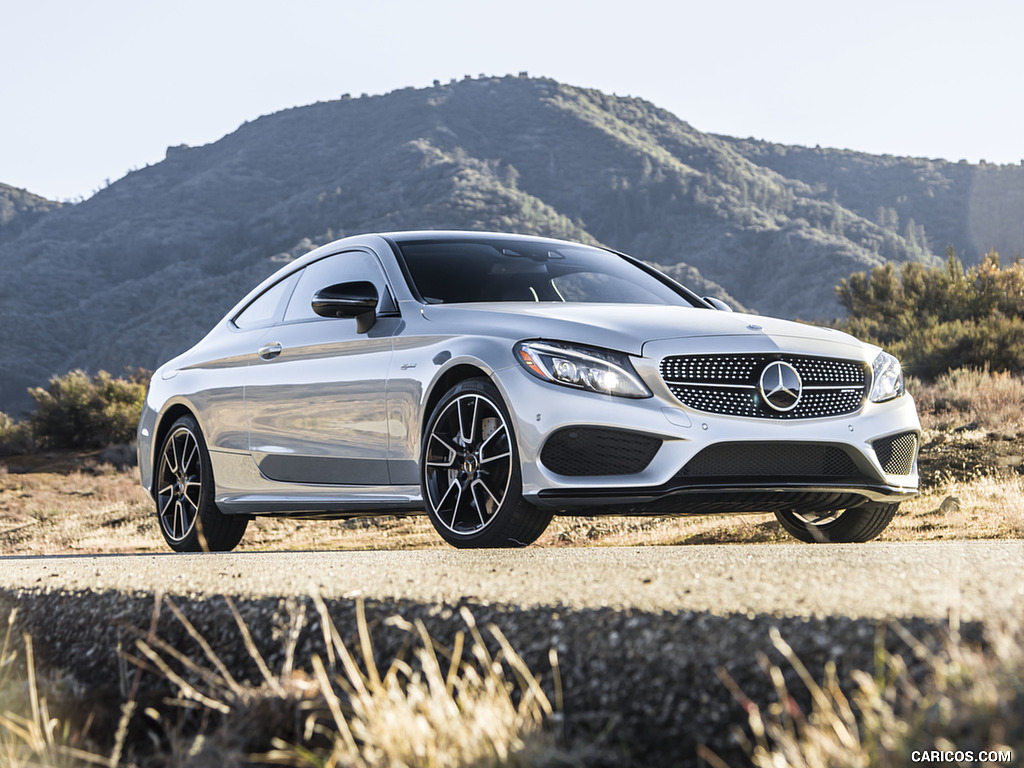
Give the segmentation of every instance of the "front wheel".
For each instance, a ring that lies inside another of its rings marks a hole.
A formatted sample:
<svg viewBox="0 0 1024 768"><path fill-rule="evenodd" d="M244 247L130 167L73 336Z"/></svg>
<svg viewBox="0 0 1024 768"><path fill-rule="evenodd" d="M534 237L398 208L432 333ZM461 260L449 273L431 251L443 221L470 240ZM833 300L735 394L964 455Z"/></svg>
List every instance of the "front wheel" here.
<svg viewBox="0 0 1024 768"><path fill-rule="evenodd" d="M239 543L247 527L248 517L224 515L215 505L213 474L208 450L197 422L190 416L182 416L173 424L162 445L157 466L155 497L160 530L169 546L177 552L229 551Z"/></svg>
<svg viewBox="0 0 1024 768"><path fill-rule="evenodd" d="M811 513L784 511L777 511L775 515L782 526L792 535L801 541L811 543L849 543L869 541L877 537L889 524L899 508L899 504L872 503L839 512Z"/></svg>
<svg viewBox="0 0 1024 768"><path fill-rule="evenodd" d="M532 505L522 499L522 478L512 421L496 387L486 379L469 379L452 388L435 407L427 424L421 452L421 485L426 510L436 530L451 545L462 548L526 546L536 540L548 526L553 514Z"/></svg>

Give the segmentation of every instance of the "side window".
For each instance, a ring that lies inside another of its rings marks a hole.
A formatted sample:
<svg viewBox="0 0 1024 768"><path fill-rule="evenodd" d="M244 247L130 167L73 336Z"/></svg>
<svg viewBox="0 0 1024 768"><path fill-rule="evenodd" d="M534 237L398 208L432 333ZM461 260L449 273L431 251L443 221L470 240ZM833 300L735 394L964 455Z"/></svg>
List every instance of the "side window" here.
<svg viewBox="0 0 1024 768"><path fill-rule="evenodd" d="M298 274L293 274L280 281L265 291L237 315L232 322L239 328L245 330L269 326L280 319L285 305L298 278Z"/></svg>
<svg viewBox="0 0 1024 768"><path fill-rule="evenodd" d="M368 281L374 284L381 298L378 304L378 312L393 311L393 306L384 275L375 257L363 251L351 251L330 256L312 263L300 272L299 281L293 293L284 317L285 322L301 321L320 318L313 312L311 305L313 296L323 288L340 283L355 281Z"/></svg>

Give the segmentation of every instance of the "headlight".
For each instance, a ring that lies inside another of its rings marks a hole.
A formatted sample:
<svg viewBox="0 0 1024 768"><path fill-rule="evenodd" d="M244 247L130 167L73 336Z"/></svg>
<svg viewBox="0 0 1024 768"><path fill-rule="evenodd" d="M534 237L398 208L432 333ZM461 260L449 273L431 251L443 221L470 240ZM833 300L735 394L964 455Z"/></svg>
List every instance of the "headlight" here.
<svg viewBox="0 0 1024 768"><path fill-rule="evenodd" d="M870 396L870 400L874 402L883 402L902 396L905 391L904 378L900 362L893 356L883 351L879 353L872 364L873 374L873 381Z"/></svg>
<svg viewBox="0 0 1024 768"><path fill-rule="evenodd" d="M643 398L652 396L650 391L641 380L624 354L555 342L525 341L517 344L514 349L516 358L523 367L536 377L549 382L602 394L633 398Z"/></svg>

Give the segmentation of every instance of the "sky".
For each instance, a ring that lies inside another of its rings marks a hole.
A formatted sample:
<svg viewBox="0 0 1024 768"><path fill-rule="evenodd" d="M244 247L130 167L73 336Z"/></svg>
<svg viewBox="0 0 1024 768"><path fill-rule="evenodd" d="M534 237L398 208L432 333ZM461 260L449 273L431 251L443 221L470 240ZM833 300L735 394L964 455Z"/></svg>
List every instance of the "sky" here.
<svg viewBox="0 0 1024 768"><path fill-rule="evenodd" d="M343 0L177 0L173 3L118 0L0 0L0 182L58 200L83 199L131 170L163 160L167 146L211 143L261 115L349 94L375 94L473 75L529 74L651 101L703 131L789 144L844 148L879 154L1018 164L1024 159L1024 4L1016 0L745 0L579 1Z"/></svg>

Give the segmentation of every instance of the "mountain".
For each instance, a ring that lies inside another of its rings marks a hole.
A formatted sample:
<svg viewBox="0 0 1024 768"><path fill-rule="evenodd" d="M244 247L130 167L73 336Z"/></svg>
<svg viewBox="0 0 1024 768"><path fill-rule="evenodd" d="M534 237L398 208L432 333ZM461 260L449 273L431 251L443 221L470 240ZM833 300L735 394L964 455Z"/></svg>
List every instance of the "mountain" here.
<svg viewBox="0 0 1024 768"><path fill-rule="evenodd" d="M971 202L964 179L988 170L914 161L784 147L706 134L647 102L527 77L471 79L376 96L319 103L260 117L210 145L170 147L163 162L133 172L79 204L49 209L17 230L0 242L0 323L7 333L0 354L0 410L16 411L28 404L24 390L72 367L119 372L126 366L154 366L195 342L250 287L283 263L319 244L352 232L419 228L504 229L602 243L668 268L697 289L767 313L809 319L840 315L833 288L841 278L888 261L936 263L947 236L970 261L982 240L960 241L972 220L1007 234L1006 253L1020 252L1024 241L996 210L985 221L961 210ZM1009 201L1024 188L1024 175L1014 168L995 171Z"/></svg>
<svg viewBox="0 0 1024 768"><path fill-rule="evenodd" d="M888 231L901 234L909 241L943 254L947 245L952 245L967 263L975 264L990 248L1011 259L1024 253L1024 159L1019 166L968 163L918 158L899 158L888 155L878 156L843 150L786 146L759 141L719 137L752 163L808 185L822 196L861 216L882 224Z"/></svg>
<svg viewBox="0 0 1024 768"><path fill-rule="evenodd" d="M13 239L21 234L45 215L60 208L62 204L57 202L51 201L22 189L0 183L0 243Z"/></svg>

